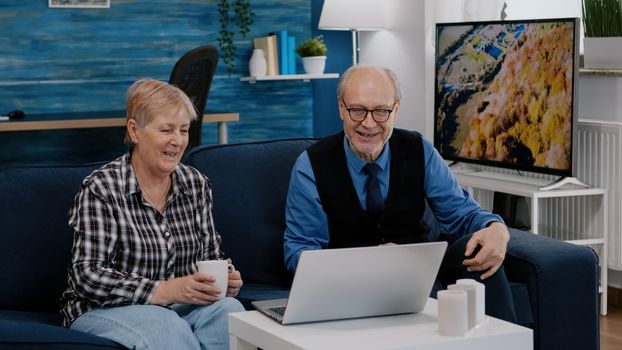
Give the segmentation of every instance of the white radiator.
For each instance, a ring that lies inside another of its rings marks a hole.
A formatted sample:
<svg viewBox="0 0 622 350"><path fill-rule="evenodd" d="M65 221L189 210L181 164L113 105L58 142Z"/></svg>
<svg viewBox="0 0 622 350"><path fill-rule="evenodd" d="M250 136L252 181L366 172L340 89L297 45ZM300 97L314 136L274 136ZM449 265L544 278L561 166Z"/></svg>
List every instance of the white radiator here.
<svg viewBox="0 0 622 350"><path fill-rule="evenodd" d="M580 119L578 126L578 142L577 149L578 153L577 176L580 180L594 187L608 188L608 267L618 270L622 270L622 123ZM590 208L586 208L588 214Z"/></svg>
<svg viewBox="0 0 622 350"><path fill-rule="evenodd" d="M576 156L577 178L590 186L608 189L608 267L617 270L622 270L622 123L581 119L578 124ZM538 229L541 234L554 238L564 240L598 238L603 229L602 224L593 218L600 205L600 199L595 196L581 197L554 198L543 200L539 210L540 221ZM493 205L493 193L487 190L475 189L474 196L483 207L491 209ZM520 175L555 181L558 177L554 176L524 172ZM518 171L481 166L482 170L511 174L516 175ZM593 247L598 251L600 247Z"/></svg>

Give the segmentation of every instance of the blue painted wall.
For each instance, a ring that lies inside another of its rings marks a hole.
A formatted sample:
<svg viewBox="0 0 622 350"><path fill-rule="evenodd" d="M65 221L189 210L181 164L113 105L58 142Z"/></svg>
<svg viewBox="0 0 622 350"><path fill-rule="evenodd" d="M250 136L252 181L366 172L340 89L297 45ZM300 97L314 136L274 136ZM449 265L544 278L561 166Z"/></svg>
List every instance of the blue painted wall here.
<svg viewBox="0 0 622 350"><path fill-rule="evenodd" d="M342 129L342 123L339 117L336 93L336 89L338 80L334 79L328 80L317 80L313 82L313 122L314 136L319 137L329 135L337 132ZM327 45L328 51L327 55L326 72L337 73L342 73L352 64L352 48L351 35L349 31L337 31L317 30L322 7L324 0L312 0L311 9L311 29L314 35L322 35Z"/></svg>
<svg viewBox="0 0 622 350"><path fill-rule="evenodd" d="M47 7L47 1L2 0L0 7L0 113L18 109L30 114L40 113L124 110L124 92L134 80L144 77L168 80L172 67L182 54L197 46L207 44L217 45L219 22L216 0L113 0L110 9L55 9ZM321 7L322 1L296 0L280 1L252 0L252 8L256 15L252 30L246 39L236 36L235 43L238 54L234 71L230 76L223 63L219 63L208 100L207 109L240 112L241 121L229 125L231 143L290 137L314 136L313 94L318 92L317 86L299 81L266 82L253 85L240 82L238 77L248 75L248 62L252 49L252 39L285 28L300 41L312 34L311 28L318 25L311 23L312 7ZM122 144L123 128L110 128L93 130L49 131L0 133L0 167L26 163L69 163L111 159L125 150ZM203 127L204 143L216 143L216 126L208 124ZM335 61L330 57L327 71L335 72L332 65ZM298 71L302 72L301 63L298 59Z"/></svg>
<svg viewBox="0 0 622 350"><path fill-rule="evenodd" d="M113 0L110 9L49 9L46 1L3 0L0 4L0 93L0 114L18 109L30 114L64 112L83 112L124 110L124 92L133 81L145 77L168 80L172 68L179 57L194 47L206 44L216 45L220 25L216 0ZM335 97L336 79L315 81L309 84L298 81L265 82L252 85L240 82L238 77L248 75L247 63L252 51L252 39L285 28L300 42L311 35L323 34L329 49L326 71L341 73L350 65L350 37L348 32L318 31L317 27L323 0L290 0L286 1L252 0L255 22L247 38L235 37L237 53L236 66L232 74L228 74L225 65L220 61L209 96L207 110L238 111L242 120L229 124L230 143L292 137L325 136L341 129ZM0 167L24 164L77 163L112 159L125 151L122 141L124 128L98 129L37 131L0 133ZM216 125L206 124L203 129L203 143L217 143ZM298 58L298 73L303 71Z"/></svg>

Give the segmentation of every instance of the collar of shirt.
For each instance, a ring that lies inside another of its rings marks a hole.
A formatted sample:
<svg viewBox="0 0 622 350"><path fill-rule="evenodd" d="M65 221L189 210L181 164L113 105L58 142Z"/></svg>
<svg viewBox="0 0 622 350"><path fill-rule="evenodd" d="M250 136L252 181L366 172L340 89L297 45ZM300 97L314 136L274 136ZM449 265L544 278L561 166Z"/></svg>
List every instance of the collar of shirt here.
<svg viewBox="0 0 622 350"><path fill-rule="evenodd" d="M360 175L363 171L363 167L368 163L359 157L350 147L349 142L345 134L343 144L346 156L346 159L351 168L353 168ZM389 158L390 150L389 143L387 142L384 147L380 155L375 162L381 169L382 172L388 167L390 156Z"/></svg>
<svg viewBox="0 0 622 350"><path fill-rule="evenodd" d="M126 181L126 192L128 196L141 192L135 172L131 164L131 153L127 152L124 156L122 163L122 172ZM179 169L179 165L178 164L175 170L172 175L172 180L171 197L175 197L180 193L187 195L191 195L190 191L187 187L183 182L178 180L181 173Z"/></svg>

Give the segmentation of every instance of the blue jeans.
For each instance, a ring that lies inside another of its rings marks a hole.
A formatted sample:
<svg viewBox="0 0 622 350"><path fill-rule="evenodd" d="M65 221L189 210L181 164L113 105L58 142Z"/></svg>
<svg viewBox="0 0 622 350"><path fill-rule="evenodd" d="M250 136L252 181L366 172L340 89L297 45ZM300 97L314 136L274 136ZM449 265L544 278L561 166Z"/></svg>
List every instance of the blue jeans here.
<svg viewBox="0 0 622 350"><path fill-rule="evenodd" d="M71 324L69 328L110 339L130 349L229 349L228 314L232 312L244 311L243 307L236 299L228 297L206 306L179 304L173 304L170 309L154 305L134 305L115 307L109 307L94 309L80 316Z"/></svg>

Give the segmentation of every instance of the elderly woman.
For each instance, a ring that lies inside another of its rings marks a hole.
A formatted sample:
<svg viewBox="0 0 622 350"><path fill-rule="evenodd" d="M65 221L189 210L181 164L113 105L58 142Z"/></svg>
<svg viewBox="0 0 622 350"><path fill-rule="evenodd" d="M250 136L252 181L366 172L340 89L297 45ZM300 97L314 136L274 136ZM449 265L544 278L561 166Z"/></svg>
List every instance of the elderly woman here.
<svg viewBox="0 0 622 350"><path fill-rule="evenodd" d="M61 299L65 327L108 338L132 349L173 349L228 348L227 314L244 309L235 298L242 284L239 272L230 271L226 297L219 299L213 276L196 272L198 260L222 259L221 240L213 224L211 188L209 180L194 168L179 163L188 142L188 131L191 120L197 117L193 104L180 89L160 81L145 79L132 84L126 93L127 125L125 141L130 148L128 153L97 170L85 178L69 213L69 223L74 230L72 261L68 275L68 287Z"/></svg>

